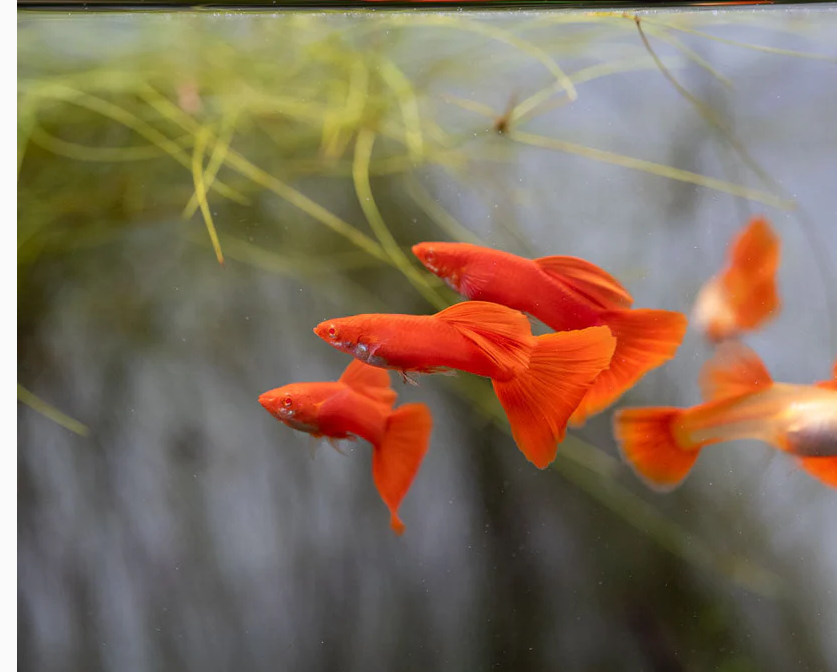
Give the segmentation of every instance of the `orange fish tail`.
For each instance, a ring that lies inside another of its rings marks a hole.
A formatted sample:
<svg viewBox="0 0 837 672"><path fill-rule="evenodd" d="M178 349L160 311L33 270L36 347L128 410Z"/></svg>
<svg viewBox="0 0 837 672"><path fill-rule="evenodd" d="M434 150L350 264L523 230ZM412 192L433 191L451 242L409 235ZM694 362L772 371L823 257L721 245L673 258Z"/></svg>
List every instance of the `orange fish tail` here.
<svg viewBox="0 0 837 672"><path fill-rule="evenodd" d="M642 480L655 490L666 491L676 488L685 478L695 463L701 446L687 446L679 442L674 431L677 421L683 415L684 409L665 407L654 408L631 408L617 412L614 417L614 434L623 454L624 458Z"/></svg>
<svg viewBox="0 0 837 672"><path fill-rule="evenodd" d="M837 457L804 457L799 459L800 466L810 474L829 486L837 488Z"/></svg>
<svg viewBox="0 0 837 672"><path fill-rule="evenodd" d="M723 278L723 284L730 293L737 308L741 326L748 329L753 329L770 317L773 312L778 310L780 304L776 288L776 275L780 261L780 242L765 217L753 217L748 225L738 236L733 247L730 266Z"/></svg>
<svg viewBox="0 0 837 672"><path fill-rule="evenodd" d="M662 310L638 309L639 310L609 311L601 315L616 339L616 348L608 369L604 370L597 378L572 416L570 422L574 426L583 424L589 416L596 414L612 404L626 391L638 382L643 375L673 358L682 341L686 331L688 320L683 313Z"/></svg>
<svg viewBox="0 0 837 672"><path fill-rule="evenodd" d="M597 376L609 365L617 342L607 327L600 326L574 331L557 332L538 337L527 368L509 381L493 380L494 390L509 419L513 436L518 446L530 462L543 469L555 459L558 444L563 440L568 420Z"/></svg>
<svg viewBox="0 0 837 672"><path fill-rule="evenodd" d="M388 419L385 433L380 445L374 447L372 468L374 481L382 499L390 511L392 528L398 534L403 533L405 527L398 515L398 508L406 495L417 473L428 448L432 424L432 418L428 407L423 404L407 404L396 409Z"/></svg>
<svg viewBox="0 0 837 672"><path fill-rule="evenodd" d="M742 331L754 330L778 313L781 304L777 289L776 276L780 261L781 243L764 217L754 217L747 226L738 234L733 243L728 266L720 275L712 290L718 295L713 298L717 305L704 307L707 335L716 341L731 337Z"/></svg>

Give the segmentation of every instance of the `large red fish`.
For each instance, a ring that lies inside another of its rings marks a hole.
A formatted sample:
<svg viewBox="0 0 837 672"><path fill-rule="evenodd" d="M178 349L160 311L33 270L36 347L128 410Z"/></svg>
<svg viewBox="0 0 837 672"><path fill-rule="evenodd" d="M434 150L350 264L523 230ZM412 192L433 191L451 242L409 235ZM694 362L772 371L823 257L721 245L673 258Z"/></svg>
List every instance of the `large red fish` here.
<svg viewBox="0 0 837 672"><path fill-rule="evenodd" d="M754 330L779 312L780 305L776 285L776 276L780 258L780 243L766 219L754 216L749 223L735 238L726 268L703 286L697 297L693 311L693 318L711 341L717 342L737 336L745 331Z"/></svg>
<svg viewBox="0 0 837 672"><path fill-rule="evenodd" d="M731 341L719 346L713 359L706 363L701 374L701 390L707 402L690 408L632 408L616 412L614 422L614 433L628 462L645 482L659 490L673 489L684 479L694 464L702 447L716 443L742 439L760 440L797 457L802 468L829 485L837 488L837 363L834 368L832 380L810 385L775 383L756 354L741 344Z"/></svg>
<svg viewBox="0 0 837 672"><path fill-rule="evenodd" d="M645 309L631 310L632 297L618 281L594 264L574 257L556 256L532 260L501 251L463 243L426 242L413 246L413 252L426 268L444 280L453 289L469 299L494 302L531 314L557 332L607 325L616 339L616 348L610 366L600 374L571 418L571 424L582 424L588 417L606 408L650 370L661 365L673 357L683 338L687 325L687 318L679 312Z"/></svg>
<svg viewBox="0 0 837 672"><path fill-rule="evenodd" d="M554 461L558 444L564 437L568 419L596 377L611 361L615 340L606 326L534 337L527 317L520 312L500 305L482 302L464 302L428 316L379 314L359 315L322 322L313 331L331 345L371 365L407 372L431 373L439 370L454 369L490 378L496 394L508 417L515 441L527 458L541 469Z"/></svg>
<svg viewBox="0 0 837 672"><path fill-rule="evenodd" d="M292 428L319 437L334 439L353 439L359 436L373 445L372 465L373 479L382 499L390 510L392 528L400 535L405 527L398 515L398 509L417 473L427 449L433 421L425 404L407 404L393 410L396 394L390 385L389 373L354 359L337 382L304 382L291 384L266 392L259 397L260 404L280 421Z"/></svg>

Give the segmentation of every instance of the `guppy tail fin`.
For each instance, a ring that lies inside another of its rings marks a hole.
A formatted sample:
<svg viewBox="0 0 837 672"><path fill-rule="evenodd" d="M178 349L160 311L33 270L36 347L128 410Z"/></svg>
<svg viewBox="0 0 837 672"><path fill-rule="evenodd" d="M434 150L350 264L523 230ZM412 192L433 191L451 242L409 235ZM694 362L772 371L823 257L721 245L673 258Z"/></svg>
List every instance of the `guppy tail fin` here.
<svg viewBox="0 0 837 672"><path fill-rule="evenodd" d="M396 409L388 419L384 436L380 445L374 447L372 467L374 481L382 499L390 510L392 528L399 535L403 533L405 526L398 515L398 508L406 495L418 471L428 448L433 419L428 408L425 404L407 404Z"/></svg>
<svg viewBox="0 0 837 672"><path fill-rule="evenodd" d="M492 380L495 392L509 419L513 436L518 446L530 462L543 469L553 461L557 453L557 444L563 440L568 420L600 372L608 366L613 355L616 342L608 327L600 326L581 330L558 332L538 337L527 368L515 377L506 381Z"/></svg>
<svg viewBox="0 0 837 672"><path fill-rule="evenodd" d="M726 268L707 282L699 293L694 308L695 320L711 342L719 342L735 336L742 332L756 329L779 312L781 304L776 285L776 277L780 259L781 243L764 217L753 217L747 226L738 233L732 244L732 249Z"/></svg>
<svg viewBox="0 0 837 672"><path fill-rule="evenodd" d="M570 423L577 426L583 424L588 417L602 411L613 403L626 391L637 383L643 375L673 358L685 335L688 321L684 314L672 311L649 309L606 311L601 316L616 339L616 348L609 367L600 374L572 416Z"/></svg>
<svg viewBox="0 0 837 672"><path fill-rule="evenodd" d="M722 276L721 282L728 295L739 326L743 330L753 330L779 311L780 303L776 287L776 275L780 259L780 242L765 217L753 217L747 226L737 237L734 243L729 267Z"/></svg>
<svg viewBox="0 0 837 672"><path fill-rule="evenodd" d="M625 460L648 486L659 491L670 491L679 486L693 466L698 456L701 446L685 446L680 444L675 435L674 428L685 409L665 407L652 407L648 408L632 408L619 411L615 414L613 424L614 434Z"/></svg>

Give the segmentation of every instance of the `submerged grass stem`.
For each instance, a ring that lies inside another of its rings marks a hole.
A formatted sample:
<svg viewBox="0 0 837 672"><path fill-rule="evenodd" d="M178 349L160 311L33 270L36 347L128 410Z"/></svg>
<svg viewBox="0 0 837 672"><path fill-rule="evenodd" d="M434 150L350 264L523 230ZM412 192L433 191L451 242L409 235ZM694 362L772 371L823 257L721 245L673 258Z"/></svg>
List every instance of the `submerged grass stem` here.
<svg viewBox="0 0 837 672"><path fill-rule="evenodd" d="M209 135L209 129L203 128L196 136L192 161L192 170L195 188L195 197L197 198L216 257L220 265L224 266L224 259L217 233L207 199L207 186L204 178L203 167L203 158Z"/></svg>
<svg viewBox="0 0 837 672"><path fill-rule="evenodd" d="M376 204L372 193L369 175L369 167L375 136L373 132L363 128L358 133L355 149L353 169L353 179L358 199L371 228L394 265L400 270L408 281L439 311L448 306L429 285L425 277L414 268L391 234Z"/></svg>
<svg viewBox="0 0 837 672"><path fill-rule="evenodd" d="M509 133L509 137L518 142L546 149L551 149L578 155L594 160L648 173L654 175L719 191L743 198L747 198L783 210L792 210L795 206L794 201L776 196L771 193L735 184L689 171L604 150L597 149L551 137L513 130Z"/></svg>
<svg viewBox="0 0 837 672"><path fill-rule="evenodd" d="M50 404L40 398L28 390L18 383L17 388L17 399L40 414L72 432L81 436L87 436L89 433L87 426L65 414Z"/></svg>
<svg viewBox="0 0 837 672"><path fill-rule="evenodd" d="M235 131L235 115L228 115L224 120L218 139L215 143L205 171L203 175L203 180L207 189L211 186L214 181L218 171L224 163ZM190 219L199 206L199 198L196 190L183 212L181 216L185 219Z"/></svg>

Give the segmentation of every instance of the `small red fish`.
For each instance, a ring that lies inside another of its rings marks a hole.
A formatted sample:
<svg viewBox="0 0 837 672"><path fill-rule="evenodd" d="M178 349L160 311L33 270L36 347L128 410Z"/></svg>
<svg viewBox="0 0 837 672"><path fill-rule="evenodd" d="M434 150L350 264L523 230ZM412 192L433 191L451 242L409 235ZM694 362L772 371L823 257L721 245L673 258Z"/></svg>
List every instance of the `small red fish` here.
<svg viewBox="0 0 837 672"><path fill-rule="evenodd" d="M427 269L444 280L452 289L469 299L494 302L531 314L557 332L582 329L594 326L607 326L616 339L616 348L609 368L603 370L571 417L571 424L580 425L590 416L605 409L650 370L659 366L673 357L683 338L687 327L687 320L683 313L648 309L630 310L633 298L619 282L600 268L582 259L564 256L555 256L532 260L501 251L463 243L426 242L413 246L412 251Z"/></svg>
<svg viewBox="0 0 837 672"><path fill-rule="evenodd" d="M381 314L359 315L322 322L313 331L331 345L371 365L406 372L429 373L452 369L490 378L496 394L508 417L515 441L526 457L539 468L545 468L555 459L558 442L563 440L568 419L596 377L610 362L616 342L606 326L534 337L526 315L495 303L467 302L454 305L434 315L425 316Z"/></svg>
<svg viewBox="0 0 837 672"><path fill-rule="evenodd" d="M259 397L260 404L276 418L291 428L331 440L363 438L373 445L372 469L374 481L382 499L390 510L392 527L399 535L406 529L398 514L398 509L417 473L428 447L432 424L431 411L423 404L407 404L392 410L397 395L391 387L388 372L353 360L337 382L304 382L291 384L266 392Z"/></svg>
<svg viewBox="0 0 837 672"><path fill-rule="evenodd" d="M726 268L706 283L698 294L693 311L694 319L710 340L716 342L735 337L746 331L754 330L778 313L780 306L776 285L776 276L780 258L780 242L764 217L753 217L749 223L735 238Z"/></svg>
<svg viewBox="0 0 837 672"><path fill-rule="evenodd" d="M680 484L695 463L701 448L710 444L741 439L760 440L797 457L802 468L829 485L837 488L837 363L834 368L832 380L810 385L774 383L757 354L737 342L730 341L719 346L714 357L703 368L700 383L705 403L686 409L665 407L624 409L615 414L614 433L626 460L646 483L657 490L670 490Z"/></svg>

